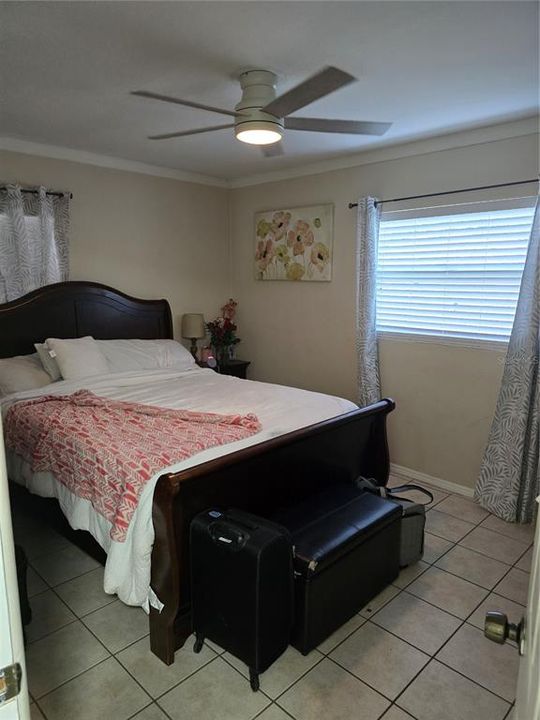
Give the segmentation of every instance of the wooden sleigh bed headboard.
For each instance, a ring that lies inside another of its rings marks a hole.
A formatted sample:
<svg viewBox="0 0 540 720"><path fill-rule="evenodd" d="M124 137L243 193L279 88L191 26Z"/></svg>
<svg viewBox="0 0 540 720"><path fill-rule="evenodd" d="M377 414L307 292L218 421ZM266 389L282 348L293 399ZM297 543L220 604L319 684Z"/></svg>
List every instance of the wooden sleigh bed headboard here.
<svg viewBox="0 0 540 720"><path fill-rule="evenodd" d="M0 358L33 353L35 342L43 342L47 337L72 338L90 335L98 339L149 339L172 338L173 332L170 306L166 299L146 300L132 297L106 285L84 281L71 281L44 286L14 301L0 305Z"/></svg>

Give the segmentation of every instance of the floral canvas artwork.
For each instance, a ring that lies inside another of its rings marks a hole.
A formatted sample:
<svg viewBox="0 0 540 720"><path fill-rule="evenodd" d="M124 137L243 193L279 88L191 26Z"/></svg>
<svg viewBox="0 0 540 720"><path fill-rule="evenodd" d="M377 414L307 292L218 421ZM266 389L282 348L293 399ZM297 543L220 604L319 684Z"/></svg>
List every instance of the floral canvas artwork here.
<svg viewBox="0 0 540 720"><path fill-rule="evenodd" d="M255 216L255 274L257 279L266 280L318 281L330 281L332 270L333 218L333 204L258 212Z"/></svg>

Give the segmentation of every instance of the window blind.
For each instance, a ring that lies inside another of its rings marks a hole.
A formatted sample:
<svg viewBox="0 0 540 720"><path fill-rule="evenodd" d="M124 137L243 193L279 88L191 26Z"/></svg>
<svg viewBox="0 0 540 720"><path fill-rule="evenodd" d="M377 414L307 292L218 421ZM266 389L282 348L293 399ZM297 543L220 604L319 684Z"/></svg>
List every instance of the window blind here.
<svg viewBox="0 0 540 720"><path fill-rule="evenodd" d="M511 332L534 213L534 207L513 208L396 219L381 220L379 237L377 283L377 331L500 341L508 340Z"/></svg>

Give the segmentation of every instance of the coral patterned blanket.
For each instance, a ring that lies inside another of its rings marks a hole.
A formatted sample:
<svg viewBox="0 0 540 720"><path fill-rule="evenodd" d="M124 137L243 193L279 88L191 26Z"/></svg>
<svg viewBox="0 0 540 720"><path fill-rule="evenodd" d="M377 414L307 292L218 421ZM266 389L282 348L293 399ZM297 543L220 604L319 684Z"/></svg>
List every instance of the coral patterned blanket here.
<svg viewBox="0 0 540 720"><path fill-rule="evenodd" d="M157 472L208 448L240 440L258 432L261 427L256 415L222 415L170 409L113 400L97 396L86 389L63 396L46 396L12 405L7 414L5 424L6 445L30 463L33 471L49 471L74 494L90 501L94 509L111 523L111 539L123 542L144 485Z"/></svg>

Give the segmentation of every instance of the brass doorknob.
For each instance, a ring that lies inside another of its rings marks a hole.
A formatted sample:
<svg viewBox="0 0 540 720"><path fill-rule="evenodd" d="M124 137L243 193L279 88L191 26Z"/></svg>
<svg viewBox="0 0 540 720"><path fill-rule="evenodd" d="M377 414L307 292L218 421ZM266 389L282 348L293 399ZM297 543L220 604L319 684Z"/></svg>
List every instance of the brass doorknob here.
<svg viewBox="0 0 540 720"><path fill-rule="evenodd" d="M510 623L505 613L495 611L491 611L486 613L484 632L485 637L494 642L499 644L503 644L508 640L515 642L519 648L523 627L523 618L518 624Z"/></svg>

